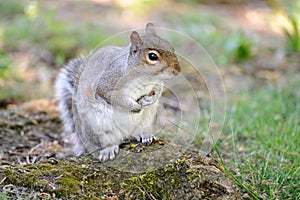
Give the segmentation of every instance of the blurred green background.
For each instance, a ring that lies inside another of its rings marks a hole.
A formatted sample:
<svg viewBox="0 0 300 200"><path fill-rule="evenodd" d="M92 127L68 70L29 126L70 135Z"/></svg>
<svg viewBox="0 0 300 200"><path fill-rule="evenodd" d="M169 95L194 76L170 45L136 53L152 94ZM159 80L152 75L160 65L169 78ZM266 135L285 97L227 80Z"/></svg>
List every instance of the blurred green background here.
<svg viewBox="0 0 300 200"><path fill-rule="evenodd" d="M96 0L74 1L44 0L35 1L25 0L0 0L0 108L4 109L12 105L39 98L53 99L53 83L59 70L66 61L81 54L86 54L107 38L122 31L137 28L143 28L148 21L158 26L176 30L188 35L204 47L219 68L224 80L228 102L226 121L220 141L211 154L219 154L219 160L228 168L227 172L241 188L244 199L299 199L300 189L299 165L300 139L299 121L300 103L300 36L299 32L300 14L300 0L294 0L190 0L168 0L164 1L152 0ZM201 146L201 137L194 141L194 147ZM122 40L114 42L124 44ZM175 43L170 36L169 41ZM203 123L208 123L204 118Z"/></svg>
<svg viewBox="0 0 300 200"><path fill-rule="evenodd" d="M136 1L130 0L120 0L60 1L46 0L40 1L18 0L0 0L0 90L0 104L3 108L10 103L16 103L36 98L50 98L54 95L51 86L57 70L69 59L81 54L85 54L95 47L102 41L115 33L137 27L142 28L146 22L150 21L161 27L165 27L182 32L190 36L202 45L208 52L219 67L235 66L232 70L241 70L254 75L264 69L272 68L274 70L284 67L287 56L300 52L299 27L299 1L289 1L271 0L267 1L219 0L207 1L195 0L191 1L169 0L165 1L149 0ZM270 77L274 74L266 72Z"/></svg>

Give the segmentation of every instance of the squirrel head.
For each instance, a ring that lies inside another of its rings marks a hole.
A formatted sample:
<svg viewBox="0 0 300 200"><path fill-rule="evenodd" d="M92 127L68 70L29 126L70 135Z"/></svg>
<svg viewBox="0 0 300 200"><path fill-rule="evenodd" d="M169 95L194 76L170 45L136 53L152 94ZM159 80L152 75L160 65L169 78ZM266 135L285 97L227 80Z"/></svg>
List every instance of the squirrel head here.
<svg viewBox="0 0 300 200"><path fill-rule="evenodd" d="M159 79L169 79L175 76L179 73L181 69L176 55L173 47L170 43L156 34L154 25L151 23L147 23L145 30L145 34L140 36L137 31L133 31L130 36L130 40L131 42L130 47L130 51L128 59L128 63L130 67L133 67L135 71L148 75L153 76Z"/></svg>

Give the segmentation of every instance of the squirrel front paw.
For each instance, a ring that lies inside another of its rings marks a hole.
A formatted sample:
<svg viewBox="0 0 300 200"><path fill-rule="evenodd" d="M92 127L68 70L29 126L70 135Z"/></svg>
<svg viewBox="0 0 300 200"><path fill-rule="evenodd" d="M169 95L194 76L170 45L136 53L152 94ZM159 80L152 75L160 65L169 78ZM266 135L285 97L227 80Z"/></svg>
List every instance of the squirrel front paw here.
<svg viewBox="0 0 300 200"><path fill-rule="evenodd" d="M103 162L109 160L113 160L116 156L119 151L119 146L117 145L112 145L114 146L110 146L103 149L99 151L99 155L98 157L101 162Z"/></svg>
<svg viewBox="0 0 300 200"><path fill-rule="evenodd" d="M157 99L155 95L153 93L152 95L148 95L144 96L138 100L138 102L141 106L142 108L146 108L155 103Z"/></svg>
<svg viewBox="0 0 300 200"><path fill-rule="evenodd" d="M130 107L130 111L133 112L137 113L141 111L142 107L142 105L141 105L137 103L135 104L134 105Z"/></svg>

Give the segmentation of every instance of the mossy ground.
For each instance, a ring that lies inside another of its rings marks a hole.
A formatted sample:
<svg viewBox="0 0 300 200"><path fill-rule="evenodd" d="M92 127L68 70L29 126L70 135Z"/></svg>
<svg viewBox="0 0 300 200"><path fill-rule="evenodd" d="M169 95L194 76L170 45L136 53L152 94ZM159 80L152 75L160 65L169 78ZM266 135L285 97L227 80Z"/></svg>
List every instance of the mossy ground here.
<svg viewBox="0 0 300 200"><path fill-rule="evenodd" d="M108 163L102 163L88 155L78 157L56 158L60 153L67 155L61 148L62 142L60 138L61 125L58 115L51 102L39 101L25 104L16 108L0 111L2 118L0 126L0 132L10 131L11 135L2 135L7 140L6 149L2 152L3 157L0 168L0 187L2 198L21 198L76 199L190 199L210 199L214 197L221 199L238 199L240 193L231 180L224 175L222 167L210 158L191 151L186 152L168 162L153 168L139 168L145 171L131 172L127 171L131 165L144 165L147 160L147 154L136 157L130 157L120 162L116 159ZM149 150L153 159L160 161L170 157L170 153L180 151L181 146L169 142L156 141L151 146L124 144L121 148L120 156L131 151L135 155ZM13 141L18 141L19 149L14 147ZM54 140L58 140L58 144L50 146ZM36 141L28 145L28 141ZM130 166L124 168L118 165ZM56 150L54 154L50 153Z"/></svg>
<svg viewBox="0 0 300 200"><path fill-rule="evenodd" d="M239 199L239 194L238 189L234 186L233 182L226 178L220 169L214 165L205 165L201 157L197 154L190 152L178 159L174 162L166 165L159 169L150 169L146 172L137 174L119 171L113 168L106 166L91 158L86 157L62 159L58 159L54 161L50 159L33 164L22 166L2 166L0 169L0 180L4 180L1 184L2 188L10 184L16 187L28 188L34 194L40 193L49 194L48 197L66 199L107 199L111 197L118 199L209 199L213 198L226 199ZM225 186L224 181L228 183Z"/></svg>

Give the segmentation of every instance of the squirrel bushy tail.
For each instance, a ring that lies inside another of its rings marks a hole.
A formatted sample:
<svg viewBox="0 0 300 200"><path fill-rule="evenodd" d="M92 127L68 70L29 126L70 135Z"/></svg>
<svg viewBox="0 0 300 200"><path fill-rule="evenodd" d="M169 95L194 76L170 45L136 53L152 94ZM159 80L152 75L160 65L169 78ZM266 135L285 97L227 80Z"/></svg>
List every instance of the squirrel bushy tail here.
<svg viewBox="0 0 300 200"><path fill-rule="evenodd" d="M58 108L61 113L61 118L63 122L65 130L69 133L74 133L75 131L75 125L73 119L72 104L73 106L73 97L75 90L76 85L79 77L79 69L85 58L82 56L78 57L78 58L71 60L62 68L60 73L56 80L55 85L56 94L56 98L58 101Z"/></svg>

